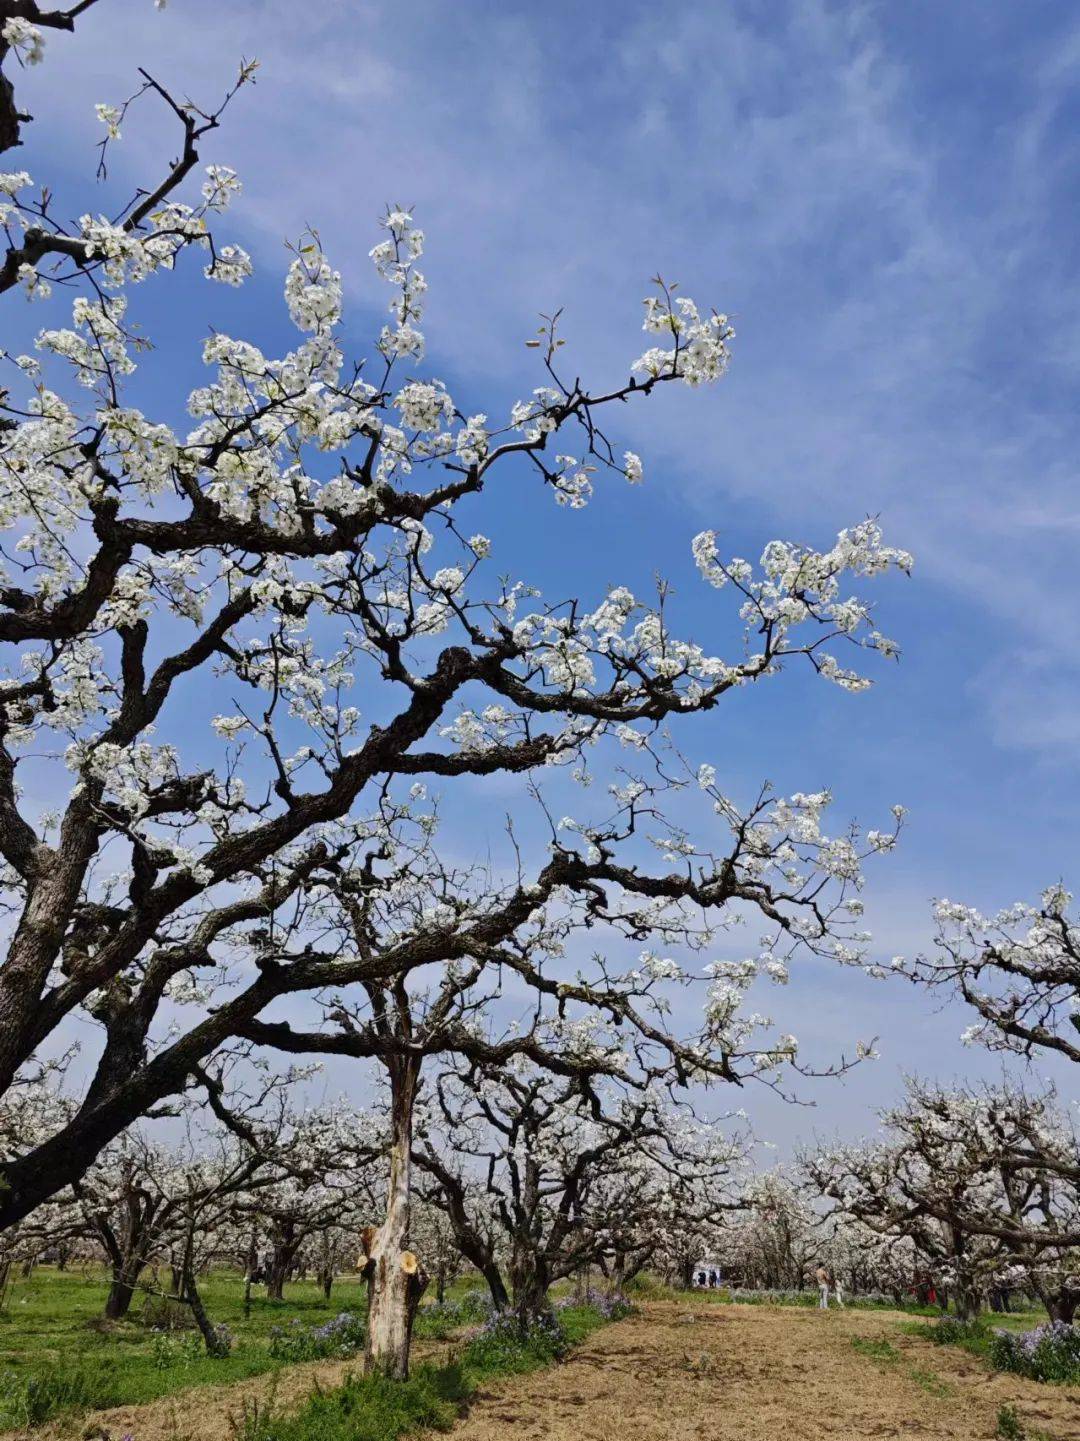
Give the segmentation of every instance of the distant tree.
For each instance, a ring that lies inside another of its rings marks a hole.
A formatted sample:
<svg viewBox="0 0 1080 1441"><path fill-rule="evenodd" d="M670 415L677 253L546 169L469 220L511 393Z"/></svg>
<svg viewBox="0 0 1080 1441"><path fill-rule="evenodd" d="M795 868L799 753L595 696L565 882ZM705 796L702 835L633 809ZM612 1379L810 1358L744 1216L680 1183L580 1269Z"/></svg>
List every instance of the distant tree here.
<svg viewBox="0 0 1080 1441"><path fill-rule="evenodd" d="M436 1103L424 1124L415 1151L415 1162L431 1183L424 1194L448 1214L462 1253L486 1276L496 1306L512 1306L525 1327L547 1306L550 1286L590 1265L600 1265L620 1290L649 1260L663 1240L665 1226L677 1219L677 1198L687 1199L695 1184L711 1187L717 1213L742 1149L737 1141L727 1140L663 1105L649 1086L622 1088L609 1081L593 1085L579 1076L561 1077L524 1060L440 1075Z"/></svg>
<svg viewBox="0 0 1080 1441"><path fill-rule="evenodd" d="M255 1205L257 1196L303 1174L310 1183L313 1166L321 1171L331 1164L327 1130L355 1144L356 1125L345 1123L340 1109L322 1124L290 1113L289 1078L269 1078L252 1097L231 1096L226 1105L221 1077L204 1074L212 1106L198 1106L191 1092L183 1109L172 1114L172 1131L183 1125L183 1140L152 1135L146 1127L135 1125L106 1147L73 1186L74 1207L83 1218L84 1229L102 1246L112 1277L104 1315L113 1320L126 1316L144 1271L164 1255L170 1258L174 1293L184 1295L184 1259L195 1243L188 1234L198 1217L198 1250L213 1254L219 1231L238 1211ZM315 1150L315 1136L322 1133L323 1150Z"/></svg>
<svg viewBox="0 0 1080 1441"><path fill-rule="evenodd" d="M426 1257L434 1287L436 1303L441 1305L446 1301L447 1289L458 1278L467 1262L457 1243L454 1228L444 1210L426 1201L420 1196L414 1200L411 1228L411 1237L420 1254Z"/></svg>
<svg viewBox="0 0 1080 1441"><path fill-rule="evenodd" d="M803 1290L812 1271L821 1259L825 1240L821 1227L821 1216L815 1212L805 1189L787 1169L779 1168L749 1177L740 1194L741 1204L715 1238L714 1247L728 1266L730 1277L739 1286L752 1289Z"/></svg>
<svg viewBox="0 0 1080 1441"><path fill-rule="evenodd" d="M1032 1097L1011 1086L953 1090L910 1080L904 1103L883 1113L885 1140L867 1146L838 1148L805 1158L807 1172L822 1194L836 1203L840 1212L855 1219L883 1238L911 1241L941 1286L953 1292L960 1315L977 1314L989 1280L1007 1269L1020 1270L1053 1319L1071 1320L1080 1299L1077 1270L1080 1257L1080 1154L1075 1133L1047 1095Z"/></svg>

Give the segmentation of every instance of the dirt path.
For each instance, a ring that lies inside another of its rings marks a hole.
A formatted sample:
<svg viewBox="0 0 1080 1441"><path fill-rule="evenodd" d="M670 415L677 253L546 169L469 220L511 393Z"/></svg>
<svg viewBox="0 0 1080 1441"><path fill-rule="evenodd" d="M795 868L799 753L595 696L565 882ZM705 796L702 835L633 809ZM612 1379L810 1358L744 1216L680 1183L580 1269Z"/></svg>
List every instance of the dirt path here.
<svg viewBox="0 0 1080 1441"><path fill-rule="evenodd" d="M994 1437L999 1407L1013 1404L1028 1431L1059 1441L1080 1441L1080 1393L991 1373L963 1351L903 1335L896 1313L835 1311L823 1316L812 1310L705 1304L651 1303L638 1316L596 1332L564 1366L503 1382L476 1400L468 1418L452 1431L452 1441L693 1441L857 1441L898 1436L910 1441L980 1441ZM879 1358L866 1352L884 1342L892 1349Z"/></svg>

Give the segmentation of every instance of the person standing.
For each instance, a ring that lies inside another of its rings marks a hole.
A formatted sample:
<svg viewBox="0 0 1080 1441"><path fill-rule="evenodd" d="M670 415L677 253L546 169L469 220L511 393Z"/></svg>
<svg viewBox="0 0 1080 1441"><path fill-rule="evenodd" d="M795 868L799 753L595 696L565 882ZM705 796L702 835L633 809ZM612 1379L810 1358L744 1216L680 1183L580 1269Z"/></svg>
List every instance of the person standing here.
<svg viewBox="0 0 1080 1441"><path fill-rule="evenodd" d="M830 1280L829 1272L823 1264L816 1268L815 1275L819 1288L819 1309L828 1309L829 1300Z"/></svg>

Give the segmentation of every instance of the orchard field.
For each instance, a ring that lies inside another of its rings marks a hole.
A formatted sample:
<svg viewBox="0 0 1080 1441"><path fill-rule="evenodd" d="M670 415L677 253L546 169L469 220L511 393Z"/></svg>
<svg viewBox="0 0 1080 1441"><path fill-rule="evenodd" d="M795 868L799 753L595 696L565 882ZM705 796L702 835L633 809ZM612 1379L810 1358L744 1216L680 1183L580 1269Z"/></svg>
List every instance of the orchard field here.
<svg viewBox="0 0 1080 1441"><path fill-rule="evenodd" d="M547 0L175 0L0 1L0 1441L391 1441L449 1433L462 1441L931 1441L1080 1441L1080 919L1064 873L1080 813L1076 456L1080 451L1080 276L1075 175L1080 26L1067 0L892 6L853 0Z"/></svg>
<svg viewBox="0 0 1080 1441"><path fill-rule="evenodd" d="M538 1357L478 1369L470 1384L456 1374L442 1386L442 1414L419 1417L468 1441L499 1441L512 1431L539 1441L606 1441L614 1414L643 1441L759 1441L785 1432L812 1441L830 1437L982 1438L998 1436L1002 1415L1014 1414L1026 1436L1067 1441L1080 1433L1080 1389L1050 1386L991 1371L982 1357L926 1339L932 1316L858 1305L822 1314L815 1306L733 1302L707 1293L676 1294L652 1281L641 1287L631 1315L609 1322L583 1308L565 1308L575 1345L561 1360ZM362 1312L365 1302L355 1279L340 1279L331 1304L314 1283L292 1282L284 1302L255 1297L245 1317L240 1276L222 1272L205 1278L203 1294L236 1336L230 1357L208 1361L191 1332L153 1333L138 1320L103 1328L99 1319L108 1279L97 1269L63 1275L43 1266L29 1280L12 1282L0 1323L0 1359L6 1386L0 1435L13 1438L135 1437L138 1441L229 1440L238 1435L316 1437L326 1418L305 1413L311 1391L331 1393L348 1386L362 1359L355 1352L331 1359L299 1361L273 1356L273 1333L323 1325L350 1307ZM474 1329L465 1324L434 1324L435 1306L419 1316L414 1354L423 1367L454 1369ZM398 1420L364 1397L342 1435L393 1437ZM27 1391L9 1382L32 1375L41 1383L64 1376L69 1390L40 1391L38 1419L12 1414ZM1015 1313L998 1321L1018 1331L1037 1323L1033 1314ZM450 1306L471 1291L464 1280L448 1291Z"/></svg>

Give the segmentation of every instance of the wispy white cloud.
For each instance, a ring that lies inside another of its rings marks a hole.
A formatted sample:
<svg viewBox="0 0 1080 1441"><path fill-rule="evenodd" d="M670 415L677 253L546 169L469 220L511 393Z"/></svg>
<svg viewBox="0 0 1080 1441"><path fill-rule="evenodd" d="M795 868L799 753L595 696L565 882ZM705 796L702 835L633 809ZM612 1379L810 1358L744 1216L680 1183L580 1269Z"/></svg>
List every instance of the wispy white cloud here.
<svg viewBox="0 0 1080 1441"><path fill-rule="evenodd" d="M638 344L634 305L657 265L696 296L733 312L740 332L736 365L721 398L675 397L658 413L626 415L627 438L672 473L685 500L711 522L734 500L766 526L816 540L869 511L917 555L921 574L987 628L979 643L1002 657L1044 648L1048 616L1080 605L1071 541L1077 523L1075 394L1080 375L1080 292L1066 246L1071 208L1063 208L1078 146L1067 119L1080 63L1080 28L1032 36L1011 109L970 117L919 87L930 53L896 44L880 8L856 3L623 8L555 6L549 26L517 6L446 7L437 0L296 7L288 0L194 1L158 16L146 3L102 7L85 16L77 45L58 36L35 84L50 139L81 134L93 101L123 95L136 56L171 82L213 97L244 53L264 60L259 88L242 97L214 149L246 176L245 222L264 267L282 264L282 240L316 224L359 301L382 302L364 259L383 202L416 204L429 233L432 347L468 381L531 384L522 343L538 310L565 305L573 358L584 374L619 374ZM168 132L134 123L115 161L142 175ZM1053 667L1031 663L1024 677L1035 708L1043 684L1080 689L1078 662L1056 653ZM1053 751L1070 742L1068 728L1040 726L1023 733ZM999 744L1020 738L996 707L987 719Z"/></svg>

